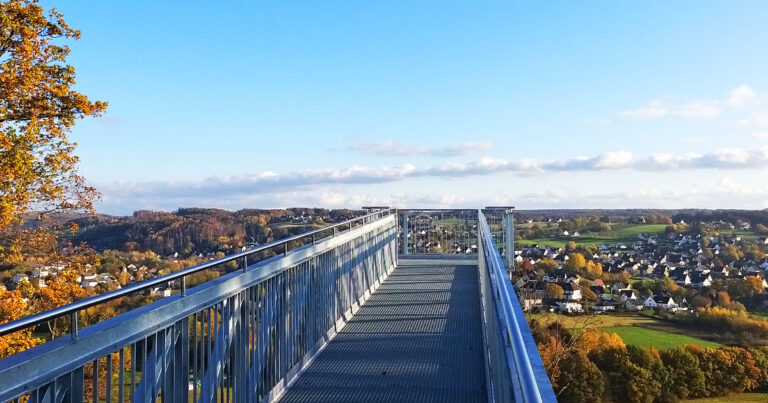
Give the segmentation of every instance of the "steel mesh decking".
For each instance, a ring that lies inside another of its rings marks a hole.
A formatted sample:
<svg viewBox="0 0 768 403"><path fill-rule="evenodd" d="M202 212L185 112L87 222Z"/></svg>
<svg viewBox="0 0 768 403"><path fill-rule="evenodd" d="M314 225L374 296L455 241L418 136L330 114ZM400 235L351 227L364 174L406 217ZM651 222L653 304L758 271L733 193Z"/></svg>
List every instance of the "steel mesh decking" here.
<svg viewBox="0 0 768 403"><path fill-rule="evenodd" d="M437 259L401 259L399 266L285 393L281 402L394 401L447 401L473 402L487 401L484 369L479 286L476 265L459 265L466 262Z"/></svg>

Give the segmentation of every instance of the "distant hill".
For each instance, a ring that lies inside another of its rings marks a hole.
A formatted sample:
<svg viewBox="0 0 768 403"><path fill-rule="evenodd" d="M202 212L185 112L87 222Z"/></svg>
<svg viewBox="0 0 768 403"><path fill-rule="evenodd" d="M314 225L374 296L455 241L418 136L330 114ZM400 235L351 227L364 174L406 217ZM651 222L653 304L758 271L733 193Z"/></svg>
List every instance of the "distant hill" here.
<svg viewBox="0 0 768 403"><path fill-rule="evenodd" d="M130 250L151 250L162 255L172 254L177 252L182 254L230 251L248 244L262 244L294 234L303 232L313 227L318 227L352 218L363 212L352 210L332 210L317 208L298 208L265 210L251 209L232 211L217 209L191 208L183 208L174 212L138 211L127 217L117 217L100 215L79 217L69 220L79 225L80 230L71 240L77 244L84 242L98 251L107 249Z"/></svg>

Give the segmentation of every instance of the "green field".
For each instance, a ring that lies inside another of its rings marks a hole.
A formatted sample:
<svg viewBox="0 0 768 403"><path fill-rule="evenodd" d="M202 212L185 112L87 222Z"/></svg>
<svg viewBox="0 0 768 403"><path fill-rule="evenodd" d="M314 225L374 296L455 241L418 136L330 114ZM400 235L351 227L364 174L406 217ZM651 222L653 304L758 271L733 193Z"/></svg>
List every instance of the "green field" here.
<svg viewBox="0 0 768 403"><path fill-rule="evenodd" d="M751 231L746 231L739 230L734 232L741 237L742 241L753 242L757 241L761 236L761 235ZM728 232L724 230L723 234L728 234Z"/></svg>
<svg viewBox="0 0 768 403"><path fill-rule="evenodd" d="M710 398L692 399L682 400L681 403L723 403L746 402L768 402L768 393L742 393L740 394L735 394L727 396Z"/></svg>
<svg viewBox="0 0 768 403"><path fill-rule="evenodd" d="M661 350L673 348L690 344L697 345L704 348L716 348L721 346L720 344L681 334L671 333L664 331L635 326L619 326L617 327L608 327L602 328L603 331L618 334L624 341L627 344L645 348L654 347Z"/></svg>
<svg viewBox="0 0 768 403"><path fill-rule="evenodd" d="M641 224L637 225L613 224L614 231L602 233L583 233L580 237L571 239L563 239L562 237L550 238L537 238L517 241L520 244L533 244L548 245L558 247L562 247L567 241L572 240L578 244L588 246L599 246L603 244L608 244L612 246L617 243L630 243L638 240L637 236L640 234L654 235L664 233L667 225L661 224Z"/></svg>
<svg viewBox="0 0 768 403"><path fill-rule="evenodd" d="M546 323L558 320L568 329L598 328L604 331L618 334L628 344L648 348L652 346L661 349L671 348L687 344L692 344L707 348L715 348L721 345L717 343L705 340L701 337L709 338L709 335L701 334L693 334L690 330L677 327L672 323L655 318L651 316L635 313L610 314L571 316L559 315L555 313L547 313L543 314L532 314L531 317Z"/></svg>

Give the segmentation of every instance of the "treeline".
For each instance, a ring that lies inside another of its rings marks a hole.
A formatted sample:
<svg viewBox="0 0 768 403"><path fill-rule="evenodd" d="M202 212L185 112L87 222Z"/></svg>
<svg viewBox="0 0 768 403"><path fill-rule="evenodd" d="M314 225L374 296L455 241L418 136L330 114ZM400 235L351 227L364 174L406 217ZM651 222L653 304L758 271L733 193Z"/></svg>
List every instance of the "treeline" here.
<svg viewBox="0 0 768 403"><path fill-rule="evenodd" d="M233 212L219 209L184 208L174 212L137 211L130 217L121 218L93 216L73 220L82 230L71 240L76 244L85 243L97 250L150 251L163 255L177 252L181 254L219 252L241 247L246 243L261 244L306 231L313 226L323 226L329 223L339 222L360 215L359 211L342 209L332 210L311 208L274 209L270 210L246 209ZM289 222L297 217L311 217L311 219L297 221L306 225L279 227L273 228L274 224L282 222Z"/></svg>
<svg viewBox="0 0 768 403"><path fill-rule="evenodd" d="M747 349L739 347L703 348L693 345L660 351L653 348L648 350L630 345L625 345L619 336L595 330L584 330L580 332L570 332L555 322L546 326L534 319L529 323L554 389L560 401L567 402L623 401L630 402L674 402L681 399L724 396L728 394L768 389L768 347L751 348Z"/></svg>
<svg viewBox="0 0 768 403"><path fill-rule="evenodd" d="M768 208L761 210L700 210L681 212L674 214L672 218L676 222L683 220L687 222L705 222L722 221L730 223L735 223L738 221L750 222L754 226L760 224L768 226Z"/></svg>

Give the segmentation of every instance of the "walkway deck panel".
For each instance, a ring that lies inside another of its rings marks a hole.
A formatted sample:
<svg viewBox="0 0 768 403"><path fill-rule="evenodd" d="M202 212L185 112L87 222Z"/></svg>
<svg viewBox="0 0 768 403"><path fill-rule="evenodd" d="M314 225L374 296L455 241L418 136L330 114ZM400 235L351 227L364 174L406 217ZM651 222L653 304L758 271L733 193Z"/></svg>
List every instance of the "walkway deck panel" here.
<svg viewBox="0 0 768 403"><path fill-rule="evenodd" d="M487 399L478 272L475 260L401 258L398 266L364 305L288 389L282 398L282 402L380 402L430 401L483 402Z"/></svg>

